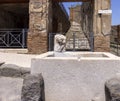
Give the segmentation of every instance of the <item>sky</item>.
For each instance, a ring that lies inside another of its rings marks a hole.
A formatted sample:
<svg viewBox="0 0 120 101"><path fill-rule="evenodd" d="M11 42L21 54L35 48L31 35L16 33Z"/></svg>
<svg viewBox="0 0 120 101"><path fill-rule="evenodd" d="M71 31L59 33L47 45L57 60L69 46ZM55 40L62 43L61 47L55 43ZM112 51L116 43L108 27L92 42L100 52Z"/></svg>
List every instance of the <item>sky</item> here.
<svg viewBox="0 0 120 101"><path fill-rule="evenodd" d="M120 25L120 0L111 0L111 4L112 14L112 25ZM70 8L73 4L73 6L81 3L79 2L72 2L68 3L64 3L64 5L69 15L69 6Z"/></svg>

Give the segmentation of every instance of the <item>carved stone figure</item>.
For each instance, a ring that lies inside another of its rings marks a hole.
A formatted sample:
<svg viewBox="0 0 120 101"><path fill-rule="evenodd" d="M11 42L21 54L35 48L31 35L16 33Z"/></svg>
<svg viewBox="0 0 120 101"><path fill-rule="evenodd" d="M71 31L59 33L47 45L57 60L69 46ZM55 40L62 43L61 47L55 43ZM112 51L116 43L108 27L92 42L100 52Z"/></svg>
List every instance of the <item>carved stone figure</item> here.
<svg viewBox="0 0 120 101"><path fill-rule="evenodd" d="M66 36L65 36L61 34L56 34L54 40L54 51L57 52L61 52L65 51L66 40Z"/></svg>

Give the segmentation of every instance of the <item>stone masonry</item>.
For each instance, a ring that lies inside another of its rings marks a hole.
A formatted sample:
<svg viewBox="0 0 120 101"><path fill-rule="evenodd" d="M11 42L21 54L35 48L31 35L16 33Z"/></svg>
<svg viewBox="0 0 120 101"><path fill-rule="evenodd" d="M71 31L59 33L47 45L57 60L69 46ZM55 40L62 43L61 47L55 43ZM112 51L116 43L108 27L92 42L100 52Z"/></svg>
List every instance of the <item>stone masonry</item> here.
<svg viewBox="0 0 120 101"><path fill-rule="evenodd" d="M42 53L47 51L47 24L48 8L48 1L46 0L42 1L44 0L30 0L29 6L30 22L29 28L28 39L28 49L29 53Z"/></svg>
<svg viewBox="0 0 120 101"><path fill-rule="evenodd" d="M82 19L81 16L82 18L81 11L81 5L78 5L70 7L70 18L71 26L67 33L66 34L67 39L66 48L67 50L71 50L75 48L75 50L89 50L90 49L89 45L88 40L83 32L82 25L81 27L82 23ZM74 43L74 39L75 39L75 43ZM74 45L72 44L76 44Z"/></svg>
<svg viewBox="0 0 120 101"><path fill-rule="evenodd" d="M29 7L30 21L29 26L28 39L27 44L28 42L28 52L31 53L40 54L48 51L48 45L49 39L48 41L49 33L55 33L60 32L60 30L62 29L62 32L66 32L69 28L70 24L68 19L66 18L65 14L58 3L56 1L56 3L51 1L45 0L30 0ZM60 24L63 27L60 29Z"/></svg>
<svg viewBox="0 0 120 101"><path fill-rule="evenodd" d="M104 51L109 52L110 50L110 39L111 23L111 14L98 14L98 10L107 10L111 9L110 1L112 0L94 0L94 12L93 16L94 14L93 19L94 19L93 24L94 40L94 51L99 51L97 52L102 51L102 52Z"/></svg>
<svg viewBox="0 0 120 101"><path fill-rule="evenodd" d="M1 23L4 23L4 25L0 24L1 28L11 28L15 27L20 28L29 28L27 40L27 45L29 53L40 54L48 51L49 37L49 33L57 33L62 31L62 33L66 33L68 30L70 26L70 23L68 18L66 17L64 9L60 7L60 3L63 2L71 2L75 0L29 0L15 1L17 0L3 0L1 1L0 2L0 8L6 8L7 3L17 5L13 7L13 6L10 7L12 12L13 12L12 9L13 9L15 13L17 11L16 7L19 8L20 8L19 13L25 8L20 6L18 7L17 4L18 3L26 3L24 6L26 5L26 12L24 11L24 15L25 13L27 17L24 17L26 19L26 23L27 24L23 25L24 20L22 21L20 20L24 18L23 17L23 15L21 15L22 18L18 19L18 21L17 25L13 22L12 24L11 20L15 20L16 21L17 17L13 17L13 13L12 15L7 12L3 11L2 10L0 15L1 17ZM110 1L112 0L76 0L83 2L82 9L82 24L83 33L85 34L89 41L91 47L92 46L93 47L93 51L105 51L109 52L110 50L110 44L111 18L111 14L109 13L99 13L99 10L110 10L111 8ZM28 11L28 3L29 5L29 17L27 13ZM9 22L6 25L5 21ZM78 20L78 18L75 19ZM29 27L28 24L28 22L29 23ZM91 38L92 35L92 40ZM28 21L29 18L29 22Z"/></svg>
<svg viewBox="0 0 120 101"><path fill-rule="evenodd" d="M120 43L120 25L116 25L112 26L112 30L111 33L112 31L111 35L110 40L112 43Z"/></svg>
<svg viewBox="0 0 120 101"><path fill-rule="evenodd" d="M29 28L28 39L28 49L29 53L43 53L48 51L48 35L49 33L60 32L61 29L65 28L64 30L67 31L66 29L68 28L63 26L65 23L67 25L65 21L63 25L61 24L63 20L60 21L59 17L63 15L56 16L55 14L58 12L53 6L54 4L59 3L54 1L53 1L52 5L50 2L52 1L44 0L30 0L29 6L30 6L29 12L30 16ZM103 52L104 51L109 52L110 50L110 40L111 22L111 14L99 14L98 11L101 10L109 10L110 8L110 0L94 0L87 2L83 2L82 9L82 28L84 33L88 39L89 41L90 46L91 46L93 51L99 51ZM51 6L54 8L51 9L50 5Z"/></svg>
<svg viewBox="0 0 120 101"><path fill-rule="evenodd" d="M103 52L105 51L108 52L110 51L110 39L111 23L111 14L98 14L98 11L101 10L109 10L110 8L110 0L93 0L95 1L87 2L83 3L82 6L82 13L83 11L82 16L83 16L82 19L83 23L82 23L83 25L82 26L83 30L87 37L90 43L91 42L93 41L93 49L94 51ZM95 39L91 39L92 36Z"/></svg>

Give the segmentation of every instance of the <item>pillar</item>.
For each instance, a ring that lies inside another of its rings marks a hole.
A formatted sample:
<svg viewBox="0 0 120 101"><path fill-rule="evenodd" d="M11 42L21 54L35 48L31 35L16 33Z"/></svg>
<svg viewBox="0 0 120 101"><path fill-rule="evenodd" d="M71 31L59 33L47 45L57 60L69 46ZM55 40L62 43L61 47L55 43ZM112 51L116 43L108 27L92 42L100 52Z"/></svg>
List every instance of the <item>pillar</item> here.
<svg viewBox="0 0 120 101"><path fill-rule="evenodd" d="M48 41L47 27L48 23L47 25L48 21L48 0L30 0L29 5L29 27L28 38L27 42L28 50L29 53L40 54L46 52L47 52L48 48L48 43L47 39Z"/></svg>
<svg viewBox="0 0 120 101"><path fill-rule="evenodd" d="M94 0L94 17L93 24L94 40L94 51L101 52L109 52L110 50L110 39L111 23L111 15L110 13L106 14L105 13L99 14L98 13L99 10L109 10L110 8L110 0Z"/></svg>

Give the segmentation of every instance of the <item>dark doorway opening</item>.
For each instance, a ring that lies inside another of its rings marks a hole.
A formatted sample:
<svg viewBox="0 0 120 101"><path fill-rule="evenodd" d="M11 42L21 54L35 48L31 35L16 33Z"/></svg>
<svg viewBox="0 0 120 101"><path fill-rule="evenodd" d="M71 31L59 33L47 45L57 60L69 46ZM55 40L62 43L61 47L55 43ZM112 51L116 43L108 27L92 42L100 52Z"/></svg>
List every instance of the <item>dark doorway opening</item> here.
<svg viewBox="0 0 120 101"><path fill-rule="evenodd" d="M4 3L0 4L0 48L26 48L27 46L27 33L29 26L29 3Z"/></svg>

